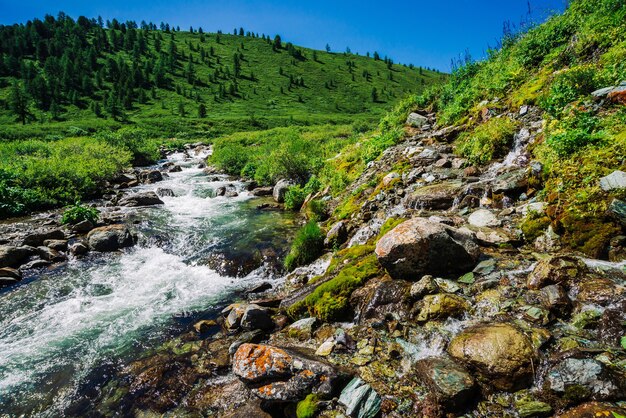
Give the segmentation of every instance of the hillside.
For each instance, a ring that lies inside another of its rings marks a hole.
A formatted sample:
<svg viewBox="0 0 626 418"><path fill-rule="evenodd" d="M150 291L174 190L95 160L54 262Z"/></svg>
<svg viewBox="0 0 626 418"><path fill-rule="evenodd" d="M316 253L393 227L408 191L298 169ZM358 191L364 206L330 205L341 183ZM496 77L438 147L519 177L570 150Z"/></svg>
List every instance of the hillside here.
<svg viewBox="0 0 626 418"><path fill-rule="evenodd" d="M82 17L75 21L61 12L57 18L46 16L43 20L35 19L26 25L0 26L0 138L30 138L51 133L65 133L69 127L79 127L89 132L128 123L148 130L152 136L187 136L204 137L245 130L300 124L351 122L356 119L375 120L406 94L418 92L445 77L434 71L394 64L390 59L371 58L348 53L331 53L302 48L273 37L238 30L236 35L217 33L203 33L201 29L185 32L164 26L160 31L152 24L108 22L107 28L100 22Z"/></svg>

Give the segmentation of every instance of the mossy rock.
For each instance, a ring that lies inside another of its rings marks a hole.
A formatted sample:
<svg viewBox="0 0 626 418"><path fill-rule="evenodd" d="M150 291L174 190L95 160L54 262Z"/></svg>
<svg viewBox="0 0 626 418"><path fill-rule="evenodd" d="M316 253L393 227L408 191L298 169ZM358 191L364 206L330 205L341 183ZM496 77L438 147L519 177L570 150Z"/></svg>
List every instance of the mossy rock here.
<svg viewBox="0 0 626 418"><path fill-rule="evenodd" d="M315 417L319 408L319 399L318 395L314 394L309 394L306 398L298 403L296 410L296 414L297 418L311 418Z"/></svg>

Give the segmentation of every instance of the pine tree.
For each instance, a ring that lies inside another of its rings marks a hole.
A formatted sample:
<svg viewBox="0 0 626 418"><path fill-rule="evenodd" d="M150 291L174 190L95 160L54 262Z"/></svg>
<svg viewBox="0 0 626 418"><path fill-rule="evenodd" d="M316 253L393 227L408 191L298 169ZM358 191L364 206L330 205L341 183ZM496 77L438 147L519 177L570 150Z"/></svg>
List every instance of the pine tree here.
<svg viewBox="0 0 626 418"><path fill-rule="evenodd" d="M204 118L206 117L207 111L206 106L202 103L200 103L198 107L198 117L200 118Z"/></svg>
<svg viewBox="0 0 626 418"><path fill-rule="evenodd" d="M373 102L375 103L378 102L378 92L376 88L374 87L371 92L372 103Z"/></svg>
<svg viewBox="0 0 626 418"><path fill-rule="evenodd" d="M235 53L233 57L233 63L234 75L235 77L239 77L241 70L241 66L240 57L238 53Z"/></svg>
<svg viewBox="0 0 626 418"><path fill-rule="evenodd" d="M18 82L19 81L14 81L11 90L9 98L9 104L10 108L15 114L23 126L32 116L30 109L30 98L23 85Z"/></svg>

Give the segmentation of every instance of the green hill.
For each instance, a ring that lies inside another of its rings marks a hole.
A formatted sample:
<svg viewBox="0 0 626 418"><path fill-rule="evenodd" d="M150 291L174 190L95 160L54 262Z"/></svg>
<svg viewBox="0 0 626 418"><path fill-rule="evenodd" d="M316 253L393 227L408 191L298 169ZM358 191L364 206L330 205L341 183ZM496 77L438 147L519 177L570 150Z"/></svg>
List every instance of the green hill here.
<svg viewBox="0 0 626 418"><path fill-rule="evenodd" d="M348 53L331 53L302 48L283 42L278 38L237 31L237 35L218 33L202 33L202 29L185 32L169 29L169 25L157 30L156 25L112 22L105 28L101 21L80 17L75 21L62 13L56 18L49 16L18 25L0 27L0 138L29 138L67 131L69 127L78 127L88 132L129 123L145 129L153 136L217 136L224 133L298 124L350 123L356 119L375 120L400 98L423 89L446 76L437 72L395 64L389 59L371 58ZM26 121L27 129L17 125Z"/></svg>

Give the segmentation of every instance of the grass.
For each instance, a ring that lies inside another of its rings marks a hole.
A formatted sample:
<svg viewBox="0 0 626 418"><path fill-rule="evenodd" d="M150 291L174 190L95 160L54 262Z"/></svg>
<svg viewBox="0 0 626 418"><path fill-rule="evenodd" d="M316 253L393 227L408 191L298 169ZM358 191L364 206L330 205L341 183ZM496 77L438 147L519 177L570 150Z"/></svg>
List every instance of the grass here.
<svg viewBox="0 0 626 418"><path fill-rule="evenodd" d="M316 221L311 220L303 228L298 231L292 245L289 253L285 259L285 267L288 271L292 271L297 267L304 265L313 261L321 255L323 249L324 237Z"/></svg>

